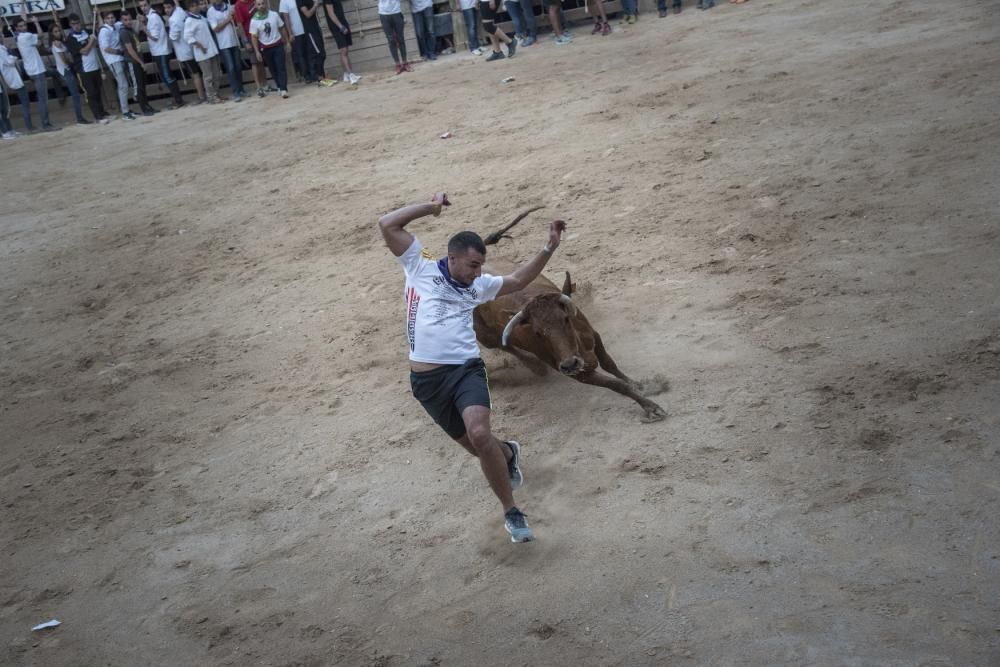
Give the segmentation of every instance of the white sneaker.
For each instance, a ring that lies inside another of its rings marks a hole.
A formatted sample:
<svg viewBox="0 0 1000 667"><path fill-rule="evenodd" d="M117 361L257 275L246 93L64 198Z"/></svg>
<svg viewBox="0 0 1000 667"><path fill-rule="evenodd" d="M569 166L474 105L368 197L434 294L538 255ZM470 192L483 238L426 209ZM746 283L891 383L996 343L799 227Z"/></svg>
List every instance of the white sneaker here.
<svg viewBox="0 0 1000 667"><path fill-rule="evenodd" d="M19 136L15 131L10 131L0 135L0 139L7 140L11 140L15 139Z"/></svg>
<svg viewBox="0 0 1000 667"><path fill-rule="evenodd" d="M288 98L289 96L288 92L285 90L281 90L280 92L280 96L283 98Z"/></svg>
<svg viewBox="0 0 1000 667"><path fill-rule="evenodd" d="M479 48L477 48L472 51L472 55L479 56L483 56L483 51Z"/></svg>
<svg viewBox="0 0 1000 667"><path fill-rule="evenodd" d="M351 72L350 77L350 82L352 85L356 85L362 78L362 76Z"/></svg>
<svg viewBox="0 0 1000 667"><path fill-rule="evenodd" d="M349 73L344 73L342 78L342 82L350 84L353 83L353 82Z"/></svg>

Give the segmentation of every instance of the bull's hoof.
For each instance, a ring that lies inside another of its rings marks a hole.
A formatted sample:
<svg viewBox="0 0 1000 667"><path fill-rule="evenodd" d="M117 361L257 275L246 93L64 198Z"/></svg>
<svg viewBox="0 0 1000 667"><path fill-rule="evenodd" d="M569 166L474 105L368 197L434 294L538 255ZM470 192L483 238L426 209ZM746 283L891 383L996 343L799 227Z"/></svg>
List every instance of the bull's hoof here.
<svg viewBox="0 0 1000 667"><path fill-rule="evenodd" d="M644 423L650 423L660 421L667 417L667 412L662 407L652 402L650 405L644 405L644 414L641 420Z"/></svg>

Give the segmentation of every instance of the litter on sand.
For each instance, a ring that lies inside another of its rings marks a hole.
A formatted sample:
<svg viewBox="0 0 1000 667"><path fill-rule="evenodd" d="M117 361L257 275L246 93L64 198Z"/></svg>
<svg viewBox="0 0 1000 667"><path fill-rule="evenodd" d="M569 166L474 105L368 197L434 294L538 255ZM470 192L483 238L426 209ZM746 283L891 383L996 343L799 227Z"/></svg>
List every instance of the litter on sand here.
<svg viewBox="0 0 1000 667"><path fill-rule="evenodd" d="M505 78L500 82L505 84L508 83L513 82L516 80L514 76L509 76Z"/></svg>
<svg viewBox="0 0 1000 667"><path fill-rule="evenodd" d="M450 138L453 136L451 132L447 131L439 136L441 137L439 138L444 139Z"/></svg>
<svg viewBox="0 0 1000 667"><path fill-rule="evenodd" d="M32 627L32 631L38 631L44 629L56 627L61 625L60 621L53 619L46 622L41 623Z"/></svg>

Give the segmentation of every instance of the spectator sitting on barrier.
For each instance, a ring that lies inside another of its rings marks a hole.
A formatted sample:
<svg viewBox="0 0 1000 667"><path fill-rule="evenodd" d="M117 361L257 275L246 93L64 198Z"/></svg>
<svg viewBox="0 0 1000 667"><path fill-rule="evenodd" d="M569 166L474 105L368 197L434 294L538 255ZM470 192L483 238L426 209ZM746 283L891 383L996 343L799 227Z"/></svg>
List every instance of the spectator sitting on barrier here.
<svg viewBox="0 0 1000 667"><path fill-rule="evenodd" d="M324 12L328 27L338 47L340 60L343 71L343 81L355 86L362 77L354 73L349 54L349 48L353 43L351 30L342 6L341 0L324 0Z"/></svg>
<svg viewBox="0 0 1000 667"><path fill-rule="evenodd" d="M516 50L516 42L509 37L496 23L497 14L496 9L498 0L481 0L479 7L484 31L491 41L492 51L491 55L487 58L487 62L501 59L505 57L500 48L501 43L506 44L508 51L506 58L514 57Z"/></svg>

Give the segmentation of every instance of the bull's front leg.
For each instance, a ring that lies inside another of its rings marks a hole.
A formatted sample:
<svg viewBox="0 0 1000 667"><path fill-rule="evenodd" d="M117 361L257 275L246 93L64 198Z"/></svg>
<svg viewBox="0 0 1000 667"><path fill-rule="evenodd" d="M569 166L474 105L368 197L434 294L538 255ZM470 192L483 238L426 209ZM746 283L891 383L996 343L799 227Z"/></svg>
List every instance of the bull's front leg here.
<svg viewBox="0 0 1000 667"><path fill-rule="evenodd" d="M594 331L595 354L601 367L616 377L628 383L637 389L641 389L641 385L623 373L608 353L598 332Z"/></svg>
<svg viewBox="0 0 1000 667"><path fill-rule="evenodd" d="M656 403L640 394L630 381L608 376L595 370L590 372L573 376L573 378L583 383L606 388L630 398L638 403L644 410L643 422L652 422L664 419L667 415L666 411Z"/></svg>

